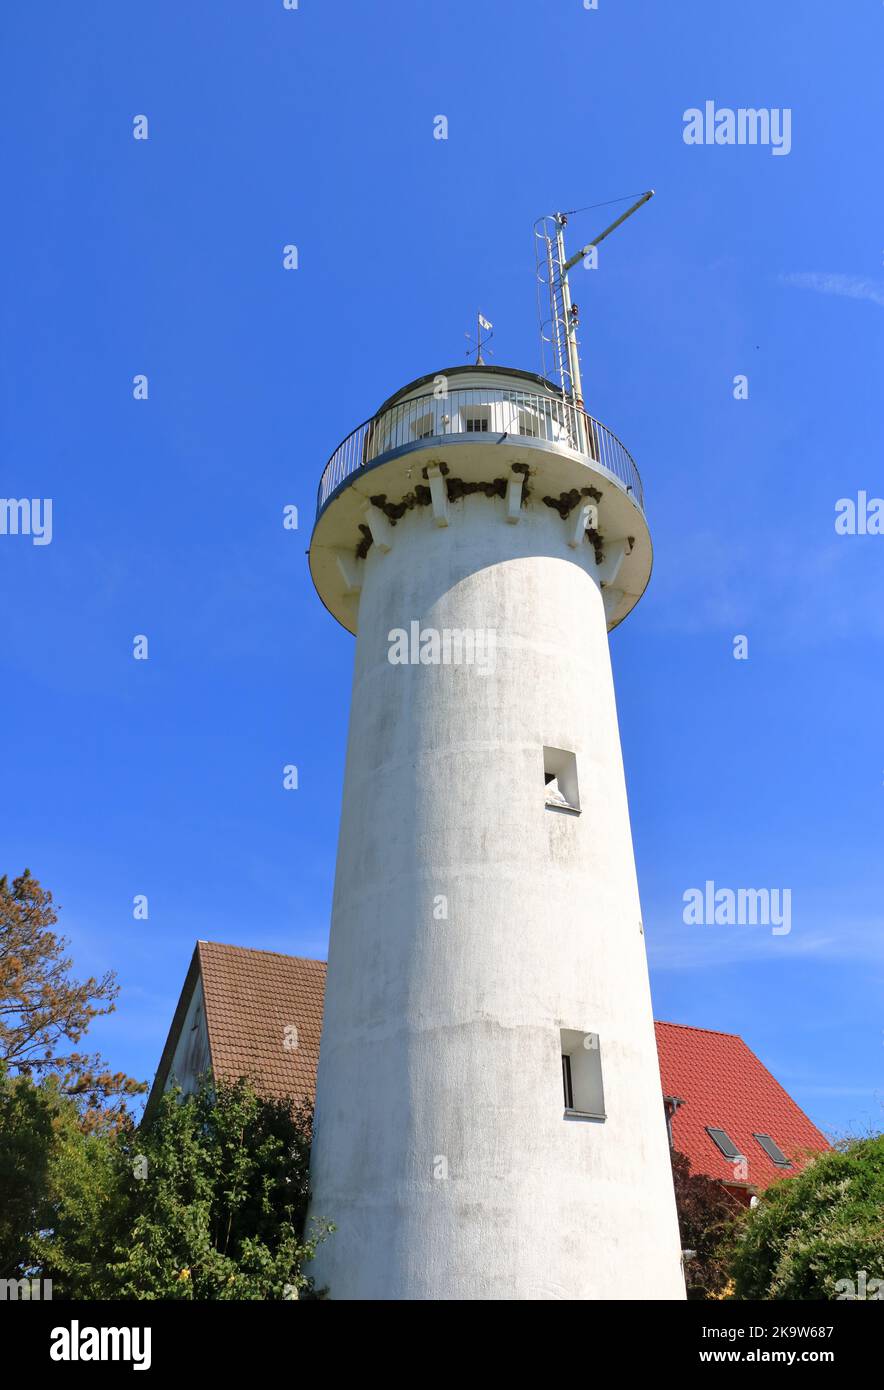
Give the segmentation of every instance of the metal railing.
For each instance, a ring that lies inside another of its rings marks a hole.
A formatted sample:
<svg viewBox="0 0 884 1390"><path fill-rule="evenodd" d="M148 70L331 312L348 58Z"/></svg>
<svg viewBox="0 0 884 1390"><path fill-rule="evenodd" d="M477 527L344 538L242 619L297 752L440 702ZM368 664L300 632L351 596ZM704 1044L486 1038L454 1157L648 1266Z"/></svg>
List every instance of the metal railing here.
<svg viewBox="0 0 884 1390"><path fill-rule="evenodd" d="M467 438L476 435L535 439L575 451L612 476L643 510L643 486L634 460L618 438L601 423L562 398L513 389L476 387L450 390L446 396L438 398L432 393L399 401L358 426L333 453L320 479L317 501L317 518L337 489L353 475L384 456L407 445L452 436Z"/></svg>

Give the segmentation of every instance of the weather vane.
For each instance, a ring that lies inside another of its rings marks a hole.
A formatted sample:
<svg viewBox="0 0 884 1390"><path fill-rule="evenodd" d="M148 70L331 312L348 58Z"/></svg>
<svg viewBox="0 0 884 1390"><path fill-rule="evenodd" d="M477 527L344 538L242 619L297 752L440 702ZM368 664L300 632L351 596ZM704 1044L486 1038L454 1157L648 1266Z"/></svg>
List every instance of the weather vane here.
<svg viewBox="0 0 884 1390"><path fill-rule="evenodd" d="M475 338L475 346L471 346L465 355L469 358L474 351L476 354L476 365L484 365L483 350L493 336L493 324L477 310L477 328ZM472 345L473 335L466 332L465 336ZM482 333L487 333L487 337L483 338ZM493 354L489 349L489 356Z"/></svg>

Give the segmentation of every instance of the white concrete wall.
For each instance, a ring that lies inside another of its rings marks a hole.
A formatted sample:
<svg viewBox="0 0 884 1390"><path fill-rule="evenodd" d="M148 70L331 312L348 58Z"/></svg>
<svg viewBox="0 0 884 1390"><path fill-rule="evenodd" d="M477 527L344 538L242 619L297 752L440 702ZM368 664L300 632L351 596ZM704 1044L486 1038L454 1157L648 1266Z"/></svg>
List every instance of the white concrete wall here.
<svg viewBox="0 0 884 1390"><path fill-rule="evenodd" d="M673 1299L685 1296L606 627L591 545L570 550L561 517L535 499L515 527L505 522L505 502L475 495L452 505L449 528L436 528L429 507L411 512L394 528L392 551L369 550L362 591L318 1086L312 1214L336 1223L312 1270L337 1299ZM413 620L438 628L491 628L497 631L496 668L390 665L388 632ZM599 1033L607 1119L564 1118L559 1029ZM579 817L545 807L542 746L575 750L582 812ZM435 895L448 898L448 920L434 919Z"/></svg>

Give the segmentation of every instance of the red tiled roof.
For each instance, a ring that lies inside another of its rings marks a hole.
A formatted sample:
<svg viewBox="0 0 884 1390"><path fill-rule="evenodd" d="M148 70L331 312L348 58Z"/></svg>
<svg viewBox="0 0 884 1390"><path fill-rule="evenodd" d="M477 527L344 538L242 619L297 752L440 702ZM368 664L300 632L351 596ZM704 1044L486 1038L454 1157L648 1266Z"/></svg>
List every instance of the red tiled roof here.
<svg viewBox="0 0 884 1390"><path fill-rule="evenodd" d="M720 1151L706 1131L706 1125L724 1129L748 1163L748 1175L742 1180L761 1190L780 1177L792 1175L807 1162L808 1153L830 1149L828 1142L739 1036L657 1021L655 1027L664 1097L679 1097L684 1103L676 1109L672 1123L674 1146L688 1157L694 1172L735 1182L734 1165ZM757 1132L769 1135L794 1165L791 1169L775 1165L754 1136Z"/></svg>
<svg viewBox="0 0 884 1390"><path fill-rule="evenodd" d="M201 941L198 948L213 1074L233 1080L243 1076L249 1078L260 1093L271 1098L314 1098L323 1007L326 962L252 949Z"/></svg>

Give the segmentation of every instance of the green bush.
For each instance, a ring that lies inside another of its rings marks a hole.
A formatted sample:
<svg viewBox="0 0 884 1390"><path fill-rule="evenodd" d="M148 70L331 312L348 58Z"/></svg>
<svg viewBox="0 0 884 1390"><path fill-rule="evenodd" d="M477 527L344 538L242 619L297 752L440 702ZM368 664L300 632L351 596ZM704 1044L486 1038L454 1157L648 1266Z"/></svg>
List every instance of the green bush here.
<svg viewBox="0 0 884 1390"><path fill-rule="evenodd" d="M32 1237L28 1265L53 1282L56 1297L83 1299L269 1300L310 1296L312 1284L303 1267L322 1232L305 1235L311 1129L309 1111L259 1098L244 1081L233 1084L204 1084L190 1097L168 1091L149 1125L108 1134L83 1133L75 1124L60 1129L50 1159L40 1230Z"/></svg>
<svg viewBox="0 0 884 1390"><path fill-rule="evenodd" d="M733 1268L736 1297L743 1299L825 1300L849 1297L851 1288L862 1291L861 1271L866 1275L866 1296L884 1292L884 1282L877 1291L875 1281L884 1281L884 1136L854 1141L817 1157L797 1176L777 1182L764 1193L747 1221L735 1253Z"/></svg>

